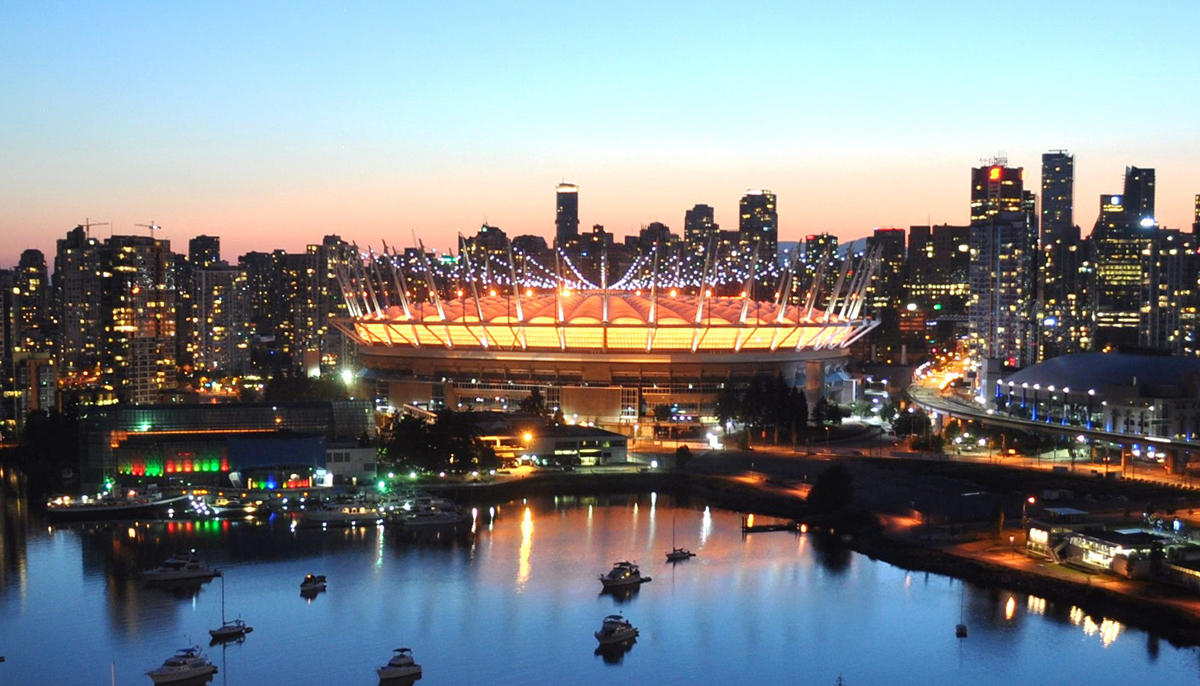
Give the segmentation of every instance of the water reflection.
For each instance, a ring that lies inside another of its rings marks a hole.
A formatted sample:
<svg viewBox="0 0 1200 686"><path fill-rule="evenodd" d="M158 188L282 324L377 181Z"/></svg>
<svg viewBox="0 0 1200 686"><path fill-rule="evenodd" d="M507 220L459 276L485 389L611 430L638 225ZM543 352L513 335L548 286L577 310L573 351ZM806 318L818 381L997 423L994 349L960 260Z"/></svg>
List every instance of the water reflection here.
<svg viewBox="0 0 1200 686"><path fill-rule="evenodd" d="M524 516L521 526L521 541L518 560L518 573L516 583L517 592L523 591L531 573L531 561L533 525L531 508L525 507Z"/></svg>
<svg viewBox="0 0 1200 686"><path fill-rule="evenodd" d="M601 657L604 664L611 665L618 665L622 663L626 654L630 652L638 640L634 638L621 643L602 645L595 649L594 654Z"/></svg>
<svg viewBox="0 0 1200 686"><path fill-rule="evenodd" d="M638 596L641 588L642 584L633 584L631 585L611 587L602 589L599 594L599 597L611 597L615 603L619 605L628 603Z"/></svg>

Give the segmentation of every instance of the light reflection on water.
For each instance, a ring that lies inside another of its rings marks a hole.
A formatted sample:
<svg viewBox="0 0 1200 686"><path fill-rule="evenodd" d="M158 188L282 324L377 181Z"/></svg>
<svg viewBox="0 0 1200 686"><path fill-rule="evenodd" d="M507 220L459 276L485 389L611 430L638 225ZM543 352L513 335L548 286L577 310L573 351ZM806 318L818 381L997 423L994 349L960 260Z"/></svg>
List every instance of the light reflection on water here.
<svg viewBox="0 0 1200 686"><path fill-rule="evenodd" d="M240 615L257 629L241 644L205 649L226 662L216 683L377 684L374 671L398 644L410 646L426 672L419 684L648 683L685 679L694 683L829 684L841 673L848 684L1046 683L1046 664L1059 673L1087 674L1089 683L1198 683L1197 651L1160 646L1154 637L1078 608L1000 589L967 587L957 580L898 569L846 551L836 543L791 533L740 534L740 515L712 509L681 509L669 496L521 500L474 511L475 536L417 535L395 529L290 530L286 523L194 522L118 524L66 529L32 528L20 537L5 527L0 602L0 683L107 683L109 663L115 661L120 684L149 684L143 673L180 647L198 642L220 621L219 583L169 590L145 588L139 573L176 551L196 547L209 562L226 570L229 615ZM597 650L592 633L603 616L621 610L642 632L636 647L619 655ZM619 559L636 560L655 581L618 593L602 593L596 578ZM328 575L328 592L300 598L297 583L308 573ZM664 562L674 523L676 543L700 554L673 566ZM961 605L971 636L960 643L952 636Z"/></svg>

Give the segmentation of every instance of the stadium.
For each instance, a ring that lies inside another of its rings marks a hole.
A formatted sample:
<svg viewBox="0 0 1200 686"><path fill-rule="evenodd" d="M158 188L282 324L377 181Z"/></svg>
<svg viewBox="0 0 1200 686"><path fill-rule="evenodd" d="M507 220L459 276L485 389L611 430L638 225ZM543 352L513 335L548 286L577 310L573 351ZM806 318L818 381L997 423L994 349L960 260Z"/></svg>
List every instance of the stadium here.
<svg viewBox="0 0 1200 686"><path fill-rule="evenodd" d="M588 423L629 434L663 416L663 405L670 410L669 422L687 425L713 423L716 396L724 384L746 385L753 377L782 375L788 382L819 393L827 370L843 364L849 346L873 328L876 322L856 317L861 293L846 292L840 311L814 309L811 301L798 305L736 297L650 291L574 290L564 286L537 293L515 288L505 295L470 296L424 302L367 307L364 297L354 316L335 323L358 343L360 365L372 371L381 393L393 407L509 409L538 388L550 409L560 408L569 423Z"/></svg>

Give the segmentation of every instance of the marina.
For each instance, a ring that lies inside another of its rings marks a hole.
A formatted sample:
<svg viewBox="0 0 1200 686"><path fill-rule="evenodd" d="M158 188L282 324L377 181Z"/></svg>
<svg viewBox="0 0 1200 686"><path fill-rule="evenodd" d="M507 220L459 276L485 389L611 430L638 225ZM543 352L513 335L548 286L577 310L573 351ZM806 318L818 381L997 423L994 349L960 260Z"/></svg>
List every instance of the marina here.
<svg viewBox="0 0 1200 686"><path fill-rule="evenodd" d="M7 521L0 593L4 683L108 683L111 662L118 684L149 684L146 672L214 627L221 614L221 589L214 583L181 590L146 587L141 574L178 551L195 549L206 563L229 574L228 607L254 621L252 637L203 652L219 670L212 684L315 683L378 684L378 670L397 646L408 647L421 666L421 684L527 684L553 672L563 683L650 683L670 678L703 683L833 683L840 673L848 684L961 683L981 684L1044 683L1044 664L1076 669L1095 684L1200 682L1197 649L1178 649L1140 629L1034 596L907 571L864 557L811 535L741 536L740 514L650 495L532 499L466 507L470 525L460 534L411 538L404 527L370 526L290 530L290 519L120 522L59 526ZM656 578L635 594L598 593L597 574L611 569L614 560L644 560L640 572ZM627 616L638 629L637 644L598 649L601 617ZM661 556L672 544L672 529L699 554L686 565L669 565ZM52 662L38 658L47 627L65 644L78 646ZM337 582L316 599L298 597L296 584L310 574ZM970 625L969 640L953 637L956 622ZM59 597L82 599L64 608Z"/></svg>

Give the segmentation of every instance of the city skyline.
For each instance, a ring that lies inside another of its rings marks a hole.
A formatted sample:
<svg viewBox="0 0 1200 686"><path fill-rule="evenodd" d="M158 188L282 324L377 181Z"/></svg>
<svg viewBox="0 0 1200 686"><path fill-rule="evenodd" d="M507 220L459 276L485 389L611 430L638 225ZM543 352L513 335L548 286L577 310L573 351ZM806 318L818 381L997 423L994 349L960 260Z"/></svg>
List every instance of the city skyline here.
<svg viewBox="0 0 1200 686"><path fill-rule="evenodd" d="M161 237L178 243L199 234L219 235L229 256L274 247L295 251L331 232L363 244L417 233L441 248L487 221L510 234L554 235L554 184L580 184L579 226L599 224L620 235L657 220L681 233L684 211L698 203L710 204L721 227L737 226L738 200L748 189L765 188L777 193L781 241L827 231L845 240L867 235L873 227L967 221L969 168L1002 151L1012 164L1036 172L1042 152L1063 148L1076 155L1076 222L1087 232L1097 213L1091 199L1118 190L1126 165L1157 169L1160 224L1186 229L1200 185L1200 132L1187 123L1200 104L1188 67L1200 61L1200 50L1187 34L1200 8L1147 6L1134 13L1115 3L1065 3L1018 13L1020 26L992 45L977 40L993 17L952 5L905 8L776 7L754 14L771 21L745 21L744 9L683 6L596 9L521 5L418 8L371 6L352 13L330 9L281 14L277 8L47 8L16 3L2 10L14 38L1 47L3 100L0 232L24 239L0 249L0 266L11 266L25 246L51 253L54 240L85 219L111 222L119 235L145 232L134 225L158 221ZM1015 78L1002 92L977 83L981 63L995 60ZM1128 96L1096 100L1115 88Z"/></svg>

